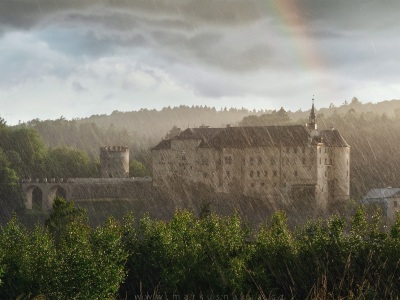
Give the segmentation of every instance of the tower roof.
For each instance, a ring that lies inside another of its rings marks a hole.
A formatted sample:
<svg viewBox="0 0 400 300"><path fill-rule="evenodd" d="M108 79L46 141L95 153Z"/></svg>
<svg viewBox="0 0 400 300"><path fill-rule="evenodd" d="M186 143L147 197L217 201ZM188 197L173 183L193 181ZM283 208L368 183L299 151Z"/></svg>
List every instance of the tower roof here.
<svg viewBox="0 0 400 300"><path fill-rule="evenodd" d="M309 121L306 126L310 129L313 130L317 129L316 118L314 103L314 98L313 96L312 103L312 107L310 112Z"/></svg>

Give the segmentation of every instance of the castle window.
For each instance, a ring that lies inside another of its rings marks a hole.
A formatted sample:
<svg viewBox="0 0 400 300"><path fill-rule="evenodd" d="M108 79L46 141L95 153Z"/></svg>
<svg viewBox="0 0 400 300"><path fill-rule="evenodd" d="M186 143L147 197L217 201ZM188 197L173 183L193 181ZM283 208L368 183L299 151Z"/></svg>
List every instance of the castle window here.
<svg viewBox="0 0 400 300"><path fill-rule="evenodd" d="M321 157L319 160L319 164L321 164Z"/></svg>
<svg viewBox="0 0 400 300"><path fill-rule="evenodd" d="M268 172L266 171L264 171L264 176L267 177L268 176Z"/></svg>
<svg viewBox="0 0 400 300"><path fill-rule="evenodd" d="M396 200L393 201L393 206L396 207L398 206L398 204Z"/></svg>
<svg viewBox="0 0 400 300"><path fill-rule="evenodd" d="M258 164L261 165L262 164L262 160L261 157L258 157Z"/></svg>
<svg viewBox="0 0 400 300"><path fill-rule="evenodd" d="M229 164L228 165L232 164L232 157L230 156L226 156L225 159L225 164Z"/></svg>
<svg viewBox="0 0 400 300"><path fill-rule="evenodd" d="M230 171L226 171L226 175L229 179L230 175Z"/></svg>
<svg viewBox="0 0 400 300"><path fill-rule="evenodd" d="M294 153L297 153L297 149L298 151L297 147L294 147L293 149Z"/></svg>
<svg viewBox="0 0 400 300"><path fill-rule="evenodd" d="M263 183L262 181L261 186L264 187L265 185L264 181Z"/></svg>
<svg viewBox="0 0 400 300"><path fill-rule="evenodd" d="M325 148L325 153L329 152L327 150L329 149Z"/></svg>
<svg viewBox="0 0 400 300"><path fill-rule="evenodd" d="M182 150L181 153L181 158L182 160L186 160L186 150Z"/></svg>
<svg viewBox="0 0 400 300"><path fill-rule="evenodd" d="M275 159L273 158L272 157L270 161L271 165L275 165Z"/></svg>
<svg viewBox="0 0 400 300"><path fill-rule="evenodd" d="M296 169L294 172L294 176L297 177L298 175L298 173Z"/></svg>
<svg viewBox="0 0 400 300"><path fill-rule="evenodd" d="M307 158L303 157L302 162L303 165L307 164L306 163L306 159Z"/></svg>
<svg viewBox="0 0 400 300"><path fill-rule="evenodd" d="M250 160L250 165L253 165L254 163L254 158L251 157Z"/></svg>
<svg viewBox="0 0 400 300"><path fill-rule="evenodd" d="M325 171L325 177L327 177L327 171Z"/></svg>
<svg viewBox="0 0 400 300"><path fill-rule="evenodd" d="M322 149L322 148L320 146L319 151L320 154Z"/></svg>
<svg viewBox="0 0 400 300"><path fill-rule="evenodd" d="M164 160L164 155L161 155L160 158L162 160Z"/></svg>
<svg viewBox="0 0 400 300"><path fill-rule="evenodd" d="M327 164L327 158L325 158L325 164Z"/></svg>
<svg viewBox="0 0 400 300"><path fill-rule="evenodd" d="M273 176L276 177L277 175L277 171L275 169L273 172Z"/></svg>
<svg viewBox="0 0 400 300"><path fill-rule="evenodd" d="M257 177L260 177L260 171L257 171Z"/></svg>
<svg viewBox="0 0 400 300"><path fill-rule="evenodd" d="M253 177L254 175L254 171L252 171L254 170L250 171L250 177Z"/></svg>
<svg viewBox="0 0 400 300"><path fill-rule="evenodd" d="M332 159L330 159L330 165L332 165Z"/></svg>

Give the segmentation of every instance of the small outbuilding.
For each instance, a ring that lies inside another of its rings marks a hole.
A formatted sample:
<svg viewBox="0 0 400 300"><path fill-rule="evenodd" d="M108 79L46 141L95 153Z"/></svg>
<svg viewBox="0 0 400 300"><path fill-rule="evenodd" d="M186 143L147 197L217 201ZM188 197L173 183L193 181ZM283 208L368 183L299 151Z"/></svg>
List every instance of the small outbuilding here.
<svg viewBox="0 0 400 300"><path fill-rule="evenodd" d="M369 208L380 208L383 216L385 217L388 224L393 224L394 220L395 222L396 215L399 211L400 203L400 188L386 187L388 188L371 189L367 194L361 201L361 204Z"/></svg>

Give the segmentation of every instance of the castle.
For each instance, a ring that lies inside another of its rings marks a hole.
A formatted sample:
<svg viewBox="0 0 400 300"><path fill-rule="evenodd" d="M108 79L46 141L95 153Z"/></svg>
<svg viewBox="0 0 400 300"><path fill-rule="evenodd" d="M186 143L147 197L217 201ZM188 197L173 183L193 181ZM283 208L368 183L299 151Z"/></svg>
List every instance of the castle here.
<svg viewBox="0 0 400 300"><path fill-rule="evenodd" d="M129 148L122 146L100 147L101 178L60 178L25 180L21 183L25 196L25 208L47 210L51 209L54 198L59 195L68 200L78 201L119 199L133 203L137 212L149 212L158 217L167 219L172 216L176 209L191 208L200 212L205 200L210 202L217 213L232 214L238 208L242 214L255 221L263 221L268 212L298 206L300 211L307 211L308 207L303 205L305 199L314 211L327 212L331 204L347 202L349 194L350 147L336 129L318 131L314 103L306 126L299 125L281 126L213 128L203 127L186 129L174 138L163 140L152 149L153 169L153 178L129 178ZM200 199L194 191L206 191L212 194L203 193L205 199Z"/></svg>
<svg viewBox="0 0 400 300"><path fill-rule="evenodd" d="M330 204L346 201L349 197L350 147L336 129L318 131L314 106L313 102L308 122L305 126L300 125L280 126L211 128L205 127L186 129L174 138L163 140L152 149L153 169L153 186L161 189L170 186L171 182L201 184L205 185L215 192L222 193L240 194L266 200L275 203L296 201L306 198L321 211L326 211Z"/></svg>

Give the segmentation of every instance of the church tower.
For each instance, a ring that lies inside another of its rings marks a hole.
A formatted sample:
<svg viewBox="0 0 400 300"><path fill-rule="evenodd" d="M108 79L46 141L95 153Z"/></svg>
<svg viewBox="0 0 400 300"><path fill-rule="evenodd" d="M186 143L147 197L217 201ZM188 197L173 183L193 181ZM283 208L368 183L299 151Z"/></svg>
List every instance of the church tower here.
<svg viewBox="0 0 400 300"><path fill-rule="evenodd" d="M312 106L309 118L309 122L305 125L309 128L310 131L318 129L317 128L316 117L314 105L314 97L312 100Z"/></svg>

